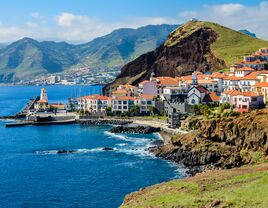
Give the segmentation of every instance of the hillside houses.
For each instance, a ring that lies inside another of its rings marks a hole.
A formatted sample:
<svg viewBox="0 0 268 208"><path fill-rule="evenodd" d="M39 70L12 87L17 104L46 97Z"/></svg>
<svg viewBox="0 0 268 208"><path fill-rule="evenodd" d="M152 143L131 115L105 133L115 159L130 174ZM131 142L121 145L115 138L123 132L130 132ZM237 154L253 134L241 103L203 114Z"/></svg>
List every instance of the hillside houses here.
<svg viewBox="0 0 268 208"><path fill-rule="evenodd" d="M105 113L109 107L112 112L126 113L136 106L141 114L147 114L151 113L152 108L156 108L160 112L164 111L168 115L174 113L189 113L192 105L203 104L207 104L216 105L220 103L229 103L236 111L245 112L262 105L268 101L268 72L267 68L268 58L268 48L262 48L251 55L243 57L243 60L239 61L232 66L229 72L222 73L218 72L208 73L195 72L191 75L174 77L156 77L154 73L151 74L150 79L140 82L136 87L129 84L118 86L109 96L93 95L79 98L79 109L93 113Z"/></svg>

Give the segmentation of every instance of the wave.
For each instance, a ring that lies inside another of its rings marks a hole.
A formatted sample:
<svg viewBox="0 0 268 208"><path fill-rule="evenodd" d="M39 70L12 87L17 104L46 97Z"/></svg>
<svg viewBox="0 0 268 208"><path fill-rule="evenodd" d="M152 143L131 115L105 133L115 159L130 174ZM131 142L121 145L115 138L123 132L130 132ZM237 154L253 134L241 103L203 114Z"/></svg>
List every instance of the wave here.
<svg viewBox="0 0 268 208"><path fill-rule="evenodd" d="M130 144L126 143L118 143L120 144L116 144L116 146L125 147L123 146L128 146Z"/></svg>
<svg viewBox="0 0 268 208"><path fill-rule="evenodd" d="M86 149L82 149L66 150L47 150L35 151L36 154L47 155L66 154L80 154L96 152L99 152L108 151L104 149L108 147L97 147L99 148ZM109 150L116 151L117 151L117 148L112 148Z"/></svg>
<svg viewBox="0 0 268 208"><path fill-rule="evenodd" d="M118 139L126 141L132 141L128 138L130 137L127 137L127 136L114 133L107 131L105 131L104 134L112 138Z"/></svg>

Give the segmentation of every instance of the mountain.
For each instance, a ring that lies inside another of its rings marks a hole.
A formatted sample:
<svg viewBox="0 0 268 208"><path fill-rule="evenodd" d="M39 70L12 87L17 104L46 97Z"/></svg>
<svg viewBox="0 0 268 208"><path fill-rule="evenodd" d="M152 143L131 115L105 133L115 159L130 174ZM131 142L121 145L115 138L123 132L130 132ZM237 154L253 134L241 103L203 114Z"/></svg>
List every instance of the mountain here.
<svg viewBox="0 0 268 208"><path fill-rule="evenodd" d="M149 51L153 50L166 40L170 32L171 32L179 26L177 25L151 25L135 29L119 29L103 37L97 38L90 42L78 45L74 45L63 42L44 41L40 42L30 38L24 38L13 43L3 48L0 48L0 82L6 82L11 81L16 78L19 79L30 79L40 75L42 75L50 73L61 72L67 69L83 65L86 65L93 68L98 66L111 67L121 67L128 62L134 59L140 55Z"/></svg>
<svg viewBox="0 0 268 208"><path fill-rule="evenodd" d="M268 41L255 38L214 23L198 21L190 21L180 27L170 34L167 40L155 50L142 55L124 66L114 82L106 86L106 89L127 83L136 85L141 81L149 78L151 73L154 72L158 76L172 76L183 75L192 73L194 70L205 71L221 70L229 67L242 56L250 54L262 47L268 47Z"/></svg>
<svg viewBox="0 0 268 208"><path fill-rule="evenodd" d="M239 32L243 33L252 37L257 38L256 34L249 31L245 29L243 30L239 30Z"/></svg>
<svg viewBox="0 0 268 208"><path fill-rule="evenodd" d="M44 74L49 73L59 72L72 65L76 63L77 59L73 54L74 46L63 42L58 43L50 41L39 42L33 39L28 38L24 38L11 44L0 50L0 72L2 81L7 81L11 79L15 76L21 78L31 78L35 76Z"/></svg>
<svg viewBox="0 0 268 208"><path fill-rule="evenodd" d="M136 29L120 29L116 30L110 34L96 39L88 43L79 46L80 54L80 59L79 63L88 65L93 66L108 66L113 67L118 66L122 66L126 63L136 58L140 55L149 51L153 50L165 41L169 33L176 29L179 25L151 25L143 27Z"/></svg>

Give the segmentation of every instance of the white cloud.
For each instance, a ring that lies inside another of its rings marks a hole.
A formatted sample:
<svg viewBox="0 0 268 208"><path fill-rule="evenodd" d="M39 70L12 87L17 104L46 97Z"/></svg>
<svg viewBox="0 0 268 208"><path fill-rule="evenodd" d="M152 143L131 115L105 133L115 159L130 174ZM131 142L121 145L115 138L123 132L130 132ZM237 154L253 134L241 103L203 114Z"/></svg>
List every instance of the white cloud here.
<svg viewBox="0 0 268 208"><path fill-rule="evenodd" d="M205 20L219 23L225 26L230 27L237 30L242 29L247 29L257 34L257 36L264 39L268 39L268 30L267 32L268 24L268 1L265 1L255 6L248 6L241 4L222 4L208 5L204 5L202 9L198 11L189 11L180 13L181 21L182 22L186 21L191 18L197 18L201 20Z"/></svg>
<svg viewBox="0 0 268 208"><path fill-rule="evenodd" d="M136 28L147 25L168 24L177 24L176 20L170 18L160 17L130 17L126 18L121 22L114 22L110 23L101 21L101 20L84 15L77 15L72 13L64 12L60 14L55 17L49 19L43 16L39 12L34 12L30 14L31 20L27 21L24 26L11 26L5 25L0 23L0 42L10 42L25 37L30 37L41 40L51 40L75 42L86 42L98 37L105 35L111 32L116 29L123 28Z"/></svg>

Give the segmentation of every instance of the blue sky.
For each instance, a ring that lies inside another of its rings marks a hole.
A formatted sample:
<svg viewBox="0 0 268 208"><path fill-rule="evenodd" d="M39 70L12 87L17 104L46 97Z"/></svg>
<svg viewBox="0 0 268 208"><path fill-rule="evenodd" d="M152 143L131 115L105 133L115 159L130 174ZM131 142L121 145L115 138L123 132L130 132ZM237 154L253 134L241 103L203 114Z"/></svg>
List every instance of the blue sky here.
<svg viewBox="0 0 268 208"><path fill-rule="evenodd" d="M190 1L174 0L53 0L49 1L41 0L2 0L0 10L0 42L10 42L26 36L42 40L52 40L74 42L86 42L122 27L136 28L144 25L153 24L178 24L183 23L193 17L203 20L207 20L216 22L235 29L248 29L255 33L262 38L268 39L268 31L266 31L268 27L268 1L244 0L245 1L220 0L216 1L208 0L202 1L194 0Z"/></svg>

